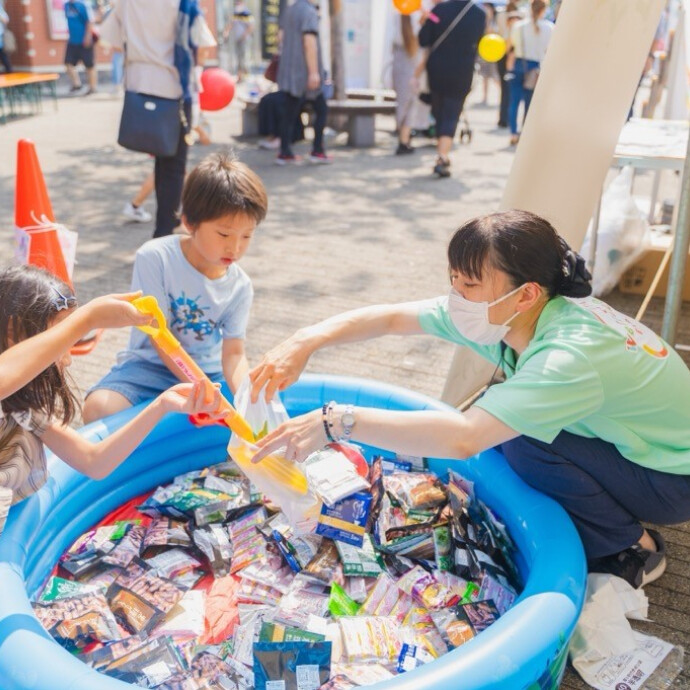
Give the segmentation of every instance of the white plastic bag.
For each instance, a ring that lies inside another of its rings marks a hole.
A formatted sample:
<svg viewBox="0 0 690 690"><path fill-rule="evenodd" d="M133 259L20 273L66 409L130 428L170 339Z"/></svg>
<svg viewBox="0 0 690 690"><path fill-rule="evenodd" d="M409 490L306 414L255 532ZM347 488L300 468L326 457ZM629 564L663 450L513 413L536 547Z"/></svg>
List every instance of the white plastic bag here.
<svg viewBox="0 0 690 690"><path fill-rule="evenodd" d="M299 465L289 461L277 453L256 464L251 463L251 458L256 451L256 447L242 439L233 432L228 447L228 452L253 484L274 503L281 508L297 533L306 533L314 530L320 507L320 503L309 487ZM263 391L256 404L251 403L251 384L247 377L240 386L235 396L234 405L239 414L243 416L254 432L258 440L288 419L288 415L282 403L276 395L270 403L265 402Z"/></svg>
<svg viewBox="0 0 690 690"><path fill-rule="evenodd" d="M645 216L636 204L631 191L634 170L632 166L626 166L611 183L602 196L597 239L593 282L593 295L598 296L605 295L615 287L623 274L638 258L645 251L649 226ZM589 261L592 227L591 222L580 252L585 259Z"/></svg>

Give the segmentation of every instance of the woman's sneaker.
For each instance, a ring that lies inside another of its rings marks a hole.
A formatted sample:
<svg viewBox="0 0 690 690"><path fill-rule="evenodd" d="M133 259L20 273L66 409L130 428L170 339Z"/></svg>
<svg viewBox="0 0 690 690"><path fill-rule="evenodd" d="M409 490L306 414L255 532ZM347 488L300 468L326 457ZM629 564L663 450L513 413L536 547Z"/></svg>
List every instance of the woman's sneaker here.
<svg viewBox="0 0 690 690"><path fill-rule="evenodd" d="M437 175L440 178L446 178L451 176L450 167L450 161L446 159L439 157L436 162L436 164L433 169L433 173Z"/></svg>
<svg viewBox="0 0 690 690"><path fill-rule="evenodd" d="M663 537L655 530L647 529L648 534L653 538L657 546L657 551L650 551L643 548L640 544L636 544L614 555L591 560L588 564L589 572L614 574L625 580L634 588L639 588L658 579L664 572L666 568L666 549Z"/></svg>
<svg viewBox="0 0 690 690"><path fill-rule="evenodd" d="M327 165L333 163L333 157L328 155L324 152L311 152L309 159L310 163L320 165Z"/></svg>
<svg viewBox="0 0 690 690"><path fill-rule="evenodd" d="M152 221L152 215L141 206L135 207L131 202L126 204L122 211L122 215L130 221L145 223Z"/></svg>
<svg viewBox="0 0 690 690"><path fill-rule="evenodd" d="M304 161L302 156L298 155L291 155L279 154L275 160L274 163L279 166L294 165L301 165Z"/></svg>

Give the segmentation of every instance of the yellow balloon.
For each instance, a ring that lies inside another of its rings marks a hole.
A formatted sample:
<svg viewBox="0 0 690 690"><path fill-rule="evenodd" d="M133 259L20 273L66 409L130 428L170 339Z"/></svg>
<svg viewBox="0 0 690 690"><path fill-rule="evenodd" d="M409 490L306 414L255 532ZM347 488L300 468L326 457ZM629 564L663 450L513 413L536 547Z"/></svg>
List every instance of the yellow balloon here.
<svg viewBox="0 0 690 690"><path fill-rule="evenodd" d="M395 7L401 14L408 15L413 13L421 9L422 0L392 0Z"/></svg>
<svg viewBox="0 0 690 690"><path fill-rule="evenodd" d="M506 54L506 42L504 38L497 34L493 33L489 33L484 35L480 40L478 46L479 55L486 61L491 63L499 61Z"/></svg>

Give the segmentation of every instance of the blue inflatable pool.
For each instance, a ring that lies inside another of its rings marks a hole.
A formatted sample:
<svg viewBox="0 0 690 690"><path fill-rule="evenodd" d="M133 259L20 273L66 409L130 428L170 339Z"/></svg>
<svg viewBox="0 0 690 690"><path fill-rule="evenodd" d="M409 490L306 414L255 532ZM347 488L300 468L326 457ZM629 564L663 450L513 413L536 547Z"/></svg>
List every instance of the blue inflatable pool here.
<svg viewBox="0 0 690 690"><path fill-rule="evenodd" d="M182 415L170 415L160 424L130 458L106 479L96 482L83 477L55 459L49 460L51 478L37 494L12 510L0 542L0 684L4 690L123 690L132 686L96 673L54 642L33 615L29 599L37 593L62 552L84 531L126 500L181 473L223 460L229 433L221 427L194 429ZM526 587L512 609L478 637L428 665L375 686L377 690L468 689L542 690L558 687L565 666L567 646L583 602L586 574L584 552L573 524L557 504L526 486L515 476L499 453L490 450L464 463L438 459L430 460L430 468L442 477L451 465L476 482L476 493L503 517L521 553L519 565ZM321 406L327 400L393 409L444 409L443 403L406 390L370 381L340 377L306 376L284 393L284 403L292 416ZM91 438L102 438L132 415L131 410L85 428L84 434Z"/></svg>

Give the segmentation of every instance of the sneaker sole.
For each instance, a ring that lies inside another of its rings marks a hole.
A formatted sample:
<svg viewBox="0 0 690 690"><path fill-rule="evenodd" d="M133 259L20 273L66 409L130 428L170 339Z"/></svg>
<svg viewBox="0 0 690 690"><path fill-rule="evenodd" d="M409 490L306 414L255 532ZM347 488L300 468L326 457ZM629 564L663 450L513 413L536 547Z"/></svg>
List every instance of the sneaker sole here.
<svg viewBox="0 0 690 690"><path fill-rule="evenodd" d="M642 581L639 587L643 587L648 584L660 578L664 573L666 569L667 565L667 561L665 556L660 562L655 569L648 573L643 573Z"/></svg>

